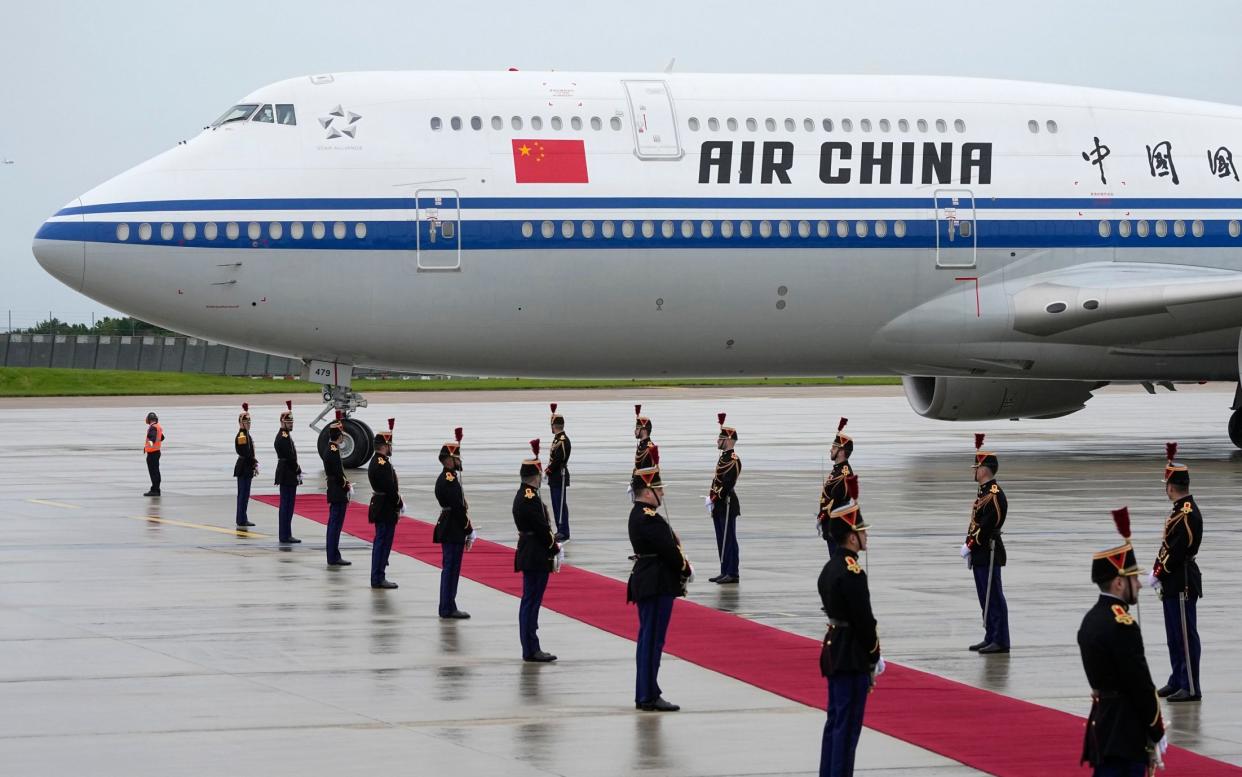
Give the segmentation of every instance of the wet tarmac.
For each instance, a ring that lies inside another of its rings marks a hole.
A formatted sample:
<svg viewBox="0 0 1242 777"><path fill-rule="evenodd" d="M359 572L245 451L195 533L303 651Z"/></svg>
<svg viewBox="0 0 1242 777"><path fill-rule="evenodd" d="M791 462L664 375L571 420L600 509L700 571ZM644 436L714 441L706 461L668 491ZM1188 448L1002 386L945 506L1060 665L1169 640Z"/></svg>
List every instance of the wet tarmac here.
<svg viewBox="0 0 1242 777"><path fill-rule="evenodd" d="M666 658L660 681L681 713L654 716L633 710L633 643L551 612L541 617L541 641L562 659L555 665L523 665L517 647L515 598L463 579L458 602L474 619L447 623L436 617L438 569L395 555L389 574L402 588L377 595L367 587L368 544L345 540L349 569L326 569L321 526L296 517L300 546L284 550L275 543L275 509L252 502L250 535L233 533L232 439L240 397L1 401L4 529L0 537L0 755L4 773L48 775L310 775L376 771L420 774L699 775L815 774L824 714L683 661ZM395 461L412 514L433 518L437 450L455 426L464 426L464 485L483 536L510 543L514 474L532 436L547 439L548 400L559 402L573 440L570 563L619 579L628 573L625 515L634 401L653 418L674 522L700 572L692 600L809 637L823 635L815 580L826 556L812 521L826 452L839 415L848 415L871 540L868 570L886 658L969 684L1084 716L1089 702L1073 634L1096 592L1089 580L1090 554L1115 542L1109 510L1129 504L1141 564L1151 565L1168 505L1160 484L1165 440L1179 440L1206 522L1202 566L1207 596L1200 605L1205 697L1200 704L1165 706L1173 743L1242 765L1242 628L1234 614L1233 566L1242 546L1236 506L1242 493L1242 459L1224 434L1233 390L1221 385L1150 397L1139 389L1106 389L1079 414L1060 420L957 425L918 419L893 388L374 395L361 417L377 428L397 417ZM1007 656L980 657L964 649L982 636L973 583L958 553L972 498L972 432L986 432L1010 500L1005 578L1014 650ZM742 583L734 588L709 584L716 547L702 501L711 475L718 410L739 430ZM859 748L859 771L869 775L978 775L978 771L868 730ZM144 414L153 408L166 428L163 497L149 500L141 447ZM254 493L273 493L271 440L283 396L250 400L263 468ZM1143 630L1156 684L1167 678L1168 660L1158 602L1144 591ZM296 437L308 476L304 494L323 482L307 422L317 412L299 395Z"/></svg>

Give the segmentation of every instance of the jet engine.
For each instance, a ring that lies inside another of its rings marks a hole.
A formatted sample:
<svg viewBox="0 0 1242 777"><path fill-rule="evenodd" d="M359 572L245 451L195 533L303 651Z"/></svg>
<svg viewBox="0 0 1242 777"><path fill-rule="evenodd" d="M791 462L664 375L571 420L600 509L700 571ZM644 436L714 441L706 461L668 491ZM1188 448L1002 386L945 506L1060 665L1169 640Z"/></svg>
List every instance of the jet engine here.
<svg viewBox="0 0 1242 777"><path fill-rule="evenodd" d="M977 378L965 377L933 377L903 376L903 388L913 410L921 416L946 421L970 421L1029 418L1047 419L1068 415L1082 409L1094 391L1108 384L1101 382Z"/></svg>

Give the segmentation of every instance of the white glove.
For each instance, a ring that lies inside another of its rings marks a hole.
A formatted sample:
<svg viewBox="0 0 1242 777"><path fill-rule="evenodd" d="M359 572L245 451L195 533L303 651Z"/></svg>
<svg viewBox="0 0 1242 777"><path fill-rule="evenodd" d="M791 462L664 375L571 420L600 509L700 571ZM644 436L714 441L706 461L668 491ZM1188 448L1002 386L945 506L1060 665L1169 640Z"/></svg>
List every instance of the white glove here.
<svg viewBox="0 0 1242 777"><path fill-rule="evenodd" d="M477 530L472 528L471 533L467 536L465 544L465 550L467 551L471 550L472 547L478 536L477 534Z"/></svg>
<svg viewBox="0 0 1242 777"><path fill-rule="evenodd" d="M881 656L878 661L874 668L873 673L873 677L878 677L883 674L886 669L886 664L882 656Z"/></svg>
<svg viewBox="0 0 1242 777"><path fill-rule="evenodd" d="M1142 586L1154 589L1158 589L1160 586L1159 578L1155 576L1154 572L1147 572L1140 575L1140 582Z"/></svg>
<svg viewBox="0 0 1242 777"><path fill-rule="evenodd" d="M965 559L969 558L971 554L971 550L968 544L963 543L960 550L960 556Z"/></svg>
<svg viewBox="0 0 1242 777"><path fill-rule="evenodd" d="M1167 734L1165 734L1157 744L1157 751L1162 757L1166 754L1169 746Z"/></svg>

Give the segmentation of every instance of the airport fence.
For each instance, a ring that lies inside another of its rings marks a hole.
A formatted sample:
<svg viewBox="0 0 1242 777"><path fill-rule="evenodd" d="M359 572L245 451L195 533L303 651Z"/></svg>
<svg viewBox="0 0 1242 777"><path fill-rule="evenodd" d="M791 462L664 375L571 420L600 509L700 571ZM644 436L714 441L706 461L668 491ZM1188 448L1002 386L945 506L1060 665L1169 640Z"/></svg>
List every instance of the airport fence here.
<svg viewBox="0 0 1242 777"><path fill-rule="evenodd" d="M198 373L233 376L300 376L302 365L300 360L275 356L182 336L116 336L96 335L0 334L0 366L89 369L103 369Z"/></svg>

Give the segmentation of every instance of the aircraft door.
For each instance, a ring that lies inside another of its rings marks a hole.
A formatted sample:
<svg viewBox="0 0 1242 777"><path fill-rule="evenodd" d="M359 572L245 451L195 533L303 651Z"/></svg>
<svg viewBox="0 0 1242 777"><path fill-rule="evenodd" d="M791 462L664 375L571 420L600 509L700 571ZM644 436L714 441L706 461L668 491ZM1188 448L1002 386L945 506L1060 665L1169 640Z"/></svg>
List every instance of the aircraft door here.
<svg viewBox="0 0 1242 777"><path fill-rule="evenodd" d="M418 271L457 271L461 269L460 204L458 191L449 189L420 189L415 192L415 209L416 265Z"/></svg>
<svg viewBox="0 0 1242 777"><path fill-rule="evenodd" d="M976 266L977 240L975 202L972 191L964 189L939 189L934 192L936 219L936 268L957 269L968 269Z"/></svg>
<svg viewBox="0 0 1242 777"><path fill-rule="evenodd" d="M636 155L641 159L660 160L676 160L683 156L679 141L674 105L666 82L654 80L628 80L622 82L625 88L631 119L634 129Z"/></svg>

